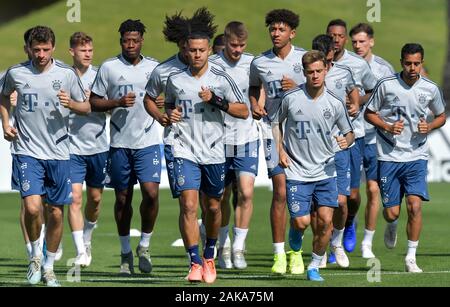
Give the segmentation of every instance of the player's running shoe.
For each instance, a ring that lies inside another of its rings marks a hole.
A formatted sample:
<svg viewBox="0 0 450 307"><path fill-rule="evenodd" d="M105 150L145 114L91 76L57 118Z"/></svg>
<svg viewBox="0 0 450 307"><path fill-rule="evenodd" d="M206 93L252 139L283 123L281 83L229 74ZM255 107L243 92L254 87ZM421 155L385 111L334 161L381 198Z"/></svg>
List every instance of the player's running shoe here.
<svg viewBox="0 0 450 307"><path fill-rule="evenodd" d="M233 252L233 264L235 268L240 269L245 269L247 268L247 264L244 255L244 251L242 250L236 250L234 251Z"/></svg>
<svg viewBox="0 0 450 307"><path fill-rule="evenodd" d="M48 269L50 270L44 270L42 274L42 280L45 285L49 287L61 287L59 281L58 281L54 272L52 269Z"/></svg>
<svg viewBox="0 0 450 307"><path fill-rule="evenodd" d="M325 280L320 276L319 269L317 268L307 269L307 280L319 282L323 282Z"/></svg>
<svg viewBox="0 0 450 307"><path fill-rule="evenodd" d="M203 267L202 265L203 271L203 280L207 283L213 283L216 279L217 274L216 271L215 265L214 258L210 258L212 259L203 259Z"/></svg>
<svg viewBox="0 0 450 307"><path fill-rule="evenodd" d="M218 250L218 263L220 268L225 269L229 269L233 268L231 257L231 248L229 247L223 247Z"/></svg>
<svg viewBox="0 0 450 307"><path fill-rule="evenodd" d="M285 274L287 266L286 253L280 253L274 255L274 263L271 269L272 273L279 274Z"/></svg>
<svg viewBox="0 0 450 307"><path fill-rule="evenodd" d="M33 285L39 283L41 280L41 258L39 257L32 257L28 267L27 275L27 279L29 283Z"/></svg>
<svg viewBox="0 0 450 307"><path fill-rule="evenodd" d="M345 228L344 230L343 239L343 243L345 250L346 251L350 253L355 249L357 243L356 236L356 230L357 226L355 220L351 225L351 226Z"/></svg>
<svg viewBox="0 0 450 307"><path fill-rule="evenodd" d="M132 274L134 274L134 271L133 254L131 250L129 253L125 254L121 254L121 260L120 271L119 273L120 275L129 276Z"/></svg>
<svg viewBox="0 0 450 307"><path fill-rule="evenodd" d="M288 269L289 273L296 275L303 274L304 272L304 264L302 256L302 250L296 252L294 251L289 251L287 254L290 256L289 259Z"/></svg>
<svg viewBox="0 0 450 307"><path fill-rule="evenodd" d="M415 273L421 273L424 271L418 267L416 263L416 259L405 259L405 268L406 272Z"/></svg>
<svg viewBox="0 0 450 307"><path fill-rule="evenodd" d="M192 263L188 274L186 278L188 281L193 282L201 282L203 279L203 270L202 265L196 263Z"/></svg>
<svg viewBox="0 0 450 307"><path fill-rule="evenodd" d="M338 246L336 247L332 246L331 248L336 260L336 262L338 265L339 266L345 268L349 267L349 260L346 254L345 253L344 249L342 246Z"/></svg>
<svg viewBox="0 0 450 307"><path fill-rule="evenodd" d="M150 255L148 249L148 248L138 245L136 249L136 254L139 260L139 269L141 273L150 273L152 270L152 265Z"/></svg>

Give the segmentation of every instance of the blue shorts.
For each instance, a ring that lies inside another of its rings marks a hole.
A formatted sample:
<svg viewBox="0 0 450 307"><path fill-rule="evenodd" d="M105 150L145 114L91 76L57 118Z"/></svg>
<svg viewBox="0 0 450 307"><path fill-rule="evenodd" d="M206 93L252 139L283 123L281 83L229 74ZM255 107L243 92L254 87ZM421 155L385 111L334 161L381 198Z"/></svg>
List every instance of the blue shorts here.
<svg viewBox="0 0 450 307"><path fill-rule="evenodd" d="M341 195L350 196L350 180L351 176L350 167L350 153L348 149L337 152L335 155L335 162L337 177L338 194Z"/></svg>
<svg viewBox="0 0 450 307"><path fill-rule="evenodd" d="M111 182L107 185L117 190L125 190L130 186L136 184L138 180L140 183L153 182L158 183L160 182L161 170L161 152L159 144L140 149L117 148L111 147L109 153L109 159L108 172Z"/></svg>
<svg viewBox="0 0 450 307"><path fill-rule="evenodd" d="M202 165L196 163L186 159L180 158L175 158L175 165L174 172L176 179L175 186L177 193L181 194L182 191L187 190L200 190L210 197L220 198L222 195L224 190L225 168L225 163L218 164Z"/></svg>
<svg viewBox="0 0 450 307"><path fill-rule="evenodd" d="M271 178L274 176L281 174L284 174L284 170L279 164L279 155L277 150L276 145L273 139L264 139L263 142L265 157L266 162L267 166L268 177Z"/></svg>
<svg viewBox="0 0 450 307"><path fill-rule="evenodd" d="M68 205L72 203L72 190L70 176L70 160L42 160L23 155L13 155L12 185L14 181L18 182L21 195L22 198L33 195L46 195L46 202L51 205Z"/></svg>
<svg viewBox="0 0 450 307"><path fill-rule="evenodd" d="M427 160L416 160L418 161L404 162L394 162L380 161L378 162L379 170L379 178L378 182L380 187L383 205L386 208L401 205L402 200L404 195L416 195L425 201L429 201L426 178L427 174Z"/></svg>
<svg viewBox="0 0 450 307"><path fill-rule="evenodd" d="M355 139L355 145L349 148L350 152L350 162L351 178L350 189L356 189L360 187L361 180L361 176L364 150L364 137Z"/></svg>
<svg viewBox="0 0 450 307"><path fill-rule="evenodd" d="M366 144L365 146L363 162L364 167L366 176L366 181L371 180L377 181L378 179L378 168L377 153L377 149L376 144Z"/></svg>
<svg viewBox="0 0 450 307"><path fill-rule="evenodd" d="M226 173L225 182L225 186L227 186L231 183L234 178L236 178L235 174L242 172L252 174L257 177L258 169L258 157L259 139L258 141L246 143L245 145L225 145L226 160L225 167Z"/></svg>
<svg viewBox="0 0 450 307"><path fill-rule="evenodd" d="M165 145L164 148L164 155L166 163L166 167L168 178L170 188L172 195L173 198L177 198L181 195L176 191L175 185L176 179L174 171L174 162L175 160L173 156L172 150L172 146L170 145Z"/></svg>
<svg viewBox="0 0 450 307"><path fill-rule="evenodd" d="M15 172L14 166L15 156L16 155L12 154L12 167L11 184L11 190L18 191L19 193L21 189L20 186L20 173Z"/></svg>
<svg viewBox="0 0 450 307"><path fill-rule="evenodd" d="M336 177L314 182L304 182L291 180L287 180L286 188L287 202L289 211L291 218L300 217L310 215L312 202L318 206L323 206L337 208L338 206L338 192L337 188Z"/></svg>
<svg viewBox="0 0 450 307"><path fill-rule="evenodd" d="M72 184L77 183L82 184L85 180L88 187L99 188L103 188L105 184L106 176L106 166L108 158L108 151L92 155L78 155L70 154L71 178Z"/></svg>

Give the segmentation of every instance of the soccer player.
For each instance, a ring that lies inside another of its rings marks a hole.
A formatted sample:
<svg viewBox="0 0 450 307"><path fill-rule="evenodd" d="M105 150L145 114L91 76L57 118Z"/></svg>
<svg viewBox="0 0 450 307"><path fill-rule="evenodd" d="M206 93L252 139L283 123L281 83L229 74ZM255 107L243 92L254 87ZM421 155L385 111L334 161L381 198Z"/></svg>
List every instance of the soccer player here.
<svg viewBox="0 0 450 307"><path fill-rule="evenodd" d="M336 178L336 171L332 138L335 138L340 148L345 149L354 142L353 128L347 113L344 101L339 98L325 87L325 78L327 71L326 59L322 52L314 50L306 53L302 60L306 83L293 90L287 92L282 96L279 117L280 123L286 120L283 127L284 133L283 144L284 150L280 152L280 165L285 167L287 181L286 186L287 201L292 227L299 231L303 234L310 223L311 206L314 202L317 213L317 223L313 241L312 261L307 270L307 279L314 281L323 281L318 268L330 239L333 213L334 209L338 207L338 192ZM332 135L332 129L336 124L344 136ZM302 242L300 240L299 244L301 249Z"/></svg>
<svg viewBox="0 0 450 307"><path fill-rule="evenodd" d="M161 137L154 118L150 117L145 110L143 101L146 83L153 70L159 63L155 60L141 55L141 49L144 41L145 25L138 20L127 19L119 27L120 36L121 54L104 62L99 69L91 91L91 101L94 111L103 112L111 110L110 130L109 175L111 180L110 185L114 188L116 197L114 209L116 222L121 246L121 256L120 275L130 275L134 273L133 255L130 244L130 225L133 212L132 201L134 184L139 180L142 197L140 206L141 224L141 239L136 249L136 253L139 259L139 270L143 273L151 273L152 265L149 250L150 242L159 207L158 199L161 168L160 159L160 149Z"/></svg>
<svg viewBox="0 0 450 307"><path fill-rule="evenodd" d="M225 192L221 202L222 216L222 224L220 228L218 258L220 267L228 269L234 267L240 269L245 269L247 265L244 255L244 248L253 210L253 199L254 183L258 168L259 133L256 121L251 116L244 120L225 114L225 142L226 163ZM233 79L244 95L246 105L250 109L248 94L250 65L254 57L250 54L244 52L247 46L248 32L244 24L238 21L234 21L227 24L224 30L225 49L218 54L210 57L211 61L221 64ZM236 178L239 196L237 205L235 209L235 225L233 230L234 240L231 251L229 245L228 226L231 210L229 201L232 190L232 178Z"/></svg>
<svg viewBox="0 0 450 307"><path fill-rule="evenodd" d="M158 108L161 104L164 106L164 99L160 95L165 93L166 86L168 77L171 73L178 72L186 68L188 64L187 58L185 52L185 45L187 38L187 33L186 29L192 24L210 24L211 28L211 38L212 38L216 28L213 24L214 16L204 6L195 11L191 18L187 18L178 13L170 17L166 17L165 26L163 32L167 41L176 43L179 49L177 53L157 66L152 73L146 87L147 94L144 98L144 105L148 113L164 126L164 152L170 189L173 198L178 198L179 194L175 188L175 184L176 178L174 174L174 159L172 151L174 135L173 127L168 122L167 114L162 114ZM203 244L205 242L206 234L204 225L202 222L199 226ZM191 263L188 251L186 251L188 256L189 266ZM223 70L218 64L210 62L214 65ZM203 218L204 206L201 206Z"/></svg>
<svg viewBox="0 0 450 307"><path fill-rule="evenodd" d="M100 204L106 176L106 165L109 146L106 131L106 116L104 112L92 112L86 116L80 116L73 112L70 116L70 128L71 176L73 199L72 204L69 208L69 213L68 217L77 254L75 264L88 267L92 261L91 250L91 240L93 231L96 225L100 210ZM82 32L76 32L70 38L70 47L69 51L73 60L73 67L79 76L88 98L98 69L91 65L93 58L93 38ZM85 222L81 211L82 207L83 184L86 180L87 192L87 198L85 210Z"/></svg>
<svg viewBox="0 0 450 307"><path fill-rule="evenodd" d="M25 213L24 202L21 197L20 220L20 224L25 243L28 262L31 258L32 250L31 243L28 236L25 224ZM24 32L24 51L27 56L28 60L31 60L31 56L27 44L29 36L33 28L31 28ZM45 234L45 217L42 209L41 219L44 223L41 228L40 241L39 245L42 251ZM17 103L17 93L15 90L10 96L10 102L12 107L16 109ZM19 179L12 177L12 189L20 192ZM0 73L0 89L2 88L6 71ZM11 151L12 157L14 154L14 149L11 145ZM11 125L13 125L14 116L12 116L11 121L12 121Z"/></svg>
<svg viewBox="0 0 450 307"><path fill-rule="evenodd" d="M366 185L367 205L365 211L365 222L364 237L361 246L362 257L366 259L375 258L372 248L372 243L375 230L377 217L379 206L379 199L378 172L376 150L376 130L373 126L364 121L365 133L364 143L365 142L363 161L366 179ZM369 64L371 69L377 80L395 74L393 67L386 61L380 57L373 54L372 49L375 43L374 36L374 30L368 23L359 23L352 28L349 32L351 39L354 52L365 59Z"/></svg>
<svg viewBox="0 0 450 307"><path fill-rule="evenodd" d="M262 135L268 171L268 176L272 179L273 195L270 212L274 257L274 263L271 269L273 273L285 274L287 265L284 243L285 239L286 217L286 183L284 171L279 165L279 157L273 133L278 133L278 122L277 114L283 92L294 88L305 81L302 68L301 60L305 50L292 45L291 41L296 36L296 29L299 24L299 16L292 11L282 9L270 11L266 16L265 21L272 41L273 47L253 60L250 67L250 86L249 91L253 117L258 120L262 118ZM290 272L294 264L301 272L301 251L291 253L290 266ZM262 86L266 96L264 106L260 102L259 97ZM296 236L295 242L299 240L299 233L291 229L289 238Z"/></svg>
<svg viewBox="0 0 450 307"><path fill-rule="evenodd" d="M347 252L352 252L356 245L356 226L354 222L361 200L359 191L363 159L364 147L364 134L365 136L364 125L363 112L361 112L361 108L366 104L371 92L375 86L376 80L368 64L364 59L352 52L345 49L345 45L348 39L346 22L340 19L329 21L327 28L327 34L333 37L335 45L335 52L334 61L340 64L348 66L352 70L356 84L360 92L360 107L360 111L352 119L355 135L355 145L350 148L351 189L347 204L348 210L347 218L343 235L343 239L344 247ZM331 252L328 262L333 263L335 258Z"/></svg>
<svg viewBox="0 0 450 307"><path fill-rule="evenodd" d="M42 279L47 286L60 286L53 270L55 255L63 232L63 205L72 203L70 175L68 121L69 111L84 113L90 113L90 105L86 98L80 81L73 69L52 58L55 47L55 34L49 27L37 26L31 32L27 44L31 54L31 60L10 68L6 74L1 97L1 107L2 123L5 139L13 142L14 152L13 171L16 177L20 179L20 192L25 204L25 223L32 246L32 257L28 268L27 279L30 284L37 284ZM46 195L48 220L46 234L47 251L41 274L41 259L39 244L39 237L42 223L40 214L43 195ZM15 128L9 124L9 98L14 89L18 94L18 106L15 111Z"/></svg>
<svg viewBox="0 0 450 307"><path fill-rule="evenodd" d="M213 43L212 49L213 53L213 54L217 54L224 50L225 47L224 34L221 33L214 38Z"/></svg>
<svg viewBox="0 0 450 307"><path fill-rule="evenodd" d="M341 149L335 138L332 138L335 155L335 162L337 178L338 192L338 201L339 207L333 212L333 230L330 245L331 251L335 256L337 264L342 267L349 267L349 260L342 246L342 240L347 213L347 198L350 194L350 152L348 148ZM349 115L355 115L359 108L359 92L356 87L352 72L347 66L333 62L335 52L333 38L327 35L320 35L313 39L312 49L320 51L326 55L327 65L327 73L325 79L326 88L342 100L350 102L347 105ZM312 213L311 218L312 229L315 233L316 214ZM333 136L342 135L336 125L332 131ZM326 268L326 253L319 268Z"/></svg>
<svg viewBox="0 0 450 307"><path fill-rule="evenodd" d="M383 78L379 81L369 102L365 115L366 120L377 128L377 148L379 172L379 182L384 209L383 214L385 219L388 223L385 234L385 243L388 248L394 248L397 240L396 230L403 196L406 196L406 204L408 215L407 230L408 246L405 262L407 272L418 273L422 272L416 262L416 255L422 224L421 201L429 201L426 178L427 174L428 145L427 137L430 132L443 126L446 122L445 109L445 103L441 91L435 83L421 76L420 72L424 57L424 50L420 44L410 43L403 46L401 53L401 61L402 71L390 77ZM432 121L427 123L426 116L430 110L435 115Z"/></svg>
<svg viewBox="0 0 450 307"><path fill-rule="evenodd" d="M168 79L166 89L166 108L175 131L173 154L175 158L175 175L177 179L175 186L180 195L179 199L180 207L180 231L187 249L190 253L192 265L187 279L192 282L199 282L203 280L207 283L213 283L216 278L216 272L214 260L214 251L221 222L220 201L224 188L225 151L223 142L224 126L224 112L239 118L247 118L249 113L241 91L229 75L209 64L208 57L210 50L209 41L214 29L209 25L191 25L186 45L186 53L189 64L188 68L173 74ZM199 189L205 195L207 207L205 218L205 222L207 238L202 260L199 255L197 214Z"/></svg>

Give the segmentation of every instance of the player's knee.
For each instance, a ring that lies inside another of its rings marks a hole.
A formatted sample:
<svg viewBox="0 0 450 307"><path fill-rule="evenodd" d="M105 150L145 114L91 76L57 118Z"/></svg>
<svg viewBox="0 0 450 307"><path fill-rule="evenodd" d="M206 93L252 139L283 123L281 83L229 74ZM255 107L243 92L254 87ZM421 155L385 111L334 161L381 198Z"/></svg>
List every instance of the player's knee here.
<svg viewBox="0 0 450 307"><path fill-rule="evenodd" d="M76 210L81 210L82 204L82 195L77 193L73 193L72 198L72 203L70 207L69 206L69 210L73 211Z"/></svg>
<svg viewBox="0 0 450 307"><path fill-rule="evenodd" d="M400 212L398 209L399 206L395 207L388 208L383 211L383 215L384 215L386 221L390 223L391 222L393 222L398 219Z"/></svg>
<svg viewBox="0 0 450 307"><path fill-rule="evenodd" d="M41 209L36 205L26 205L28 206L24 206L24 211L26 215L34 217L38 217L41 213Z"/></svg>
<svg viewBox="0 0 450 307"><path fill-rule="evenodd" d="M47 210L49 219L53 219L55 221L62 221L63 215L63 211L62 207L49 205Z"/></svg>
<svg viewBox="0 0 450 307"><path fill-rule="evenodd" d="M304 216L302 217L291 219L292 227L297 230L303 231L310 225L311 221L310 217Z"/></svg>
<svg viewBox="0 0 450 307"><path fill-rule="evenodd" d="M375 182L370 182L367 187L367 192L368 190L369 195L373 196L373 195L377 196L380 192L380 190L377 183Z"/></svg>

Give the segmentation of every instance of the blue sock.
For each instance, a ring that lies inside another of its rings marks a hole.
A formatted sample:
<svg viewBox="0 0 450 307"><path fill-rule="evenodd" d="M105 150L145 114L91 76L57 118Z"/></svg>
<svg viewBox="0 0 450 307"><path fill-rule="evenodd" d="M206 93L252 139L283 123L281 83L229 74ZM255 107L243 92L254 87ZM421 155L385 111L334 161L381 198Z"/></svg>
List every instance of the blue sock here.
<svg viewBox="0 0 450 307"><path fill-rule="evenodd" d="M218 239L215 239L207 238L206 243L206 247L204 250L204 258L206 259L210 259L214 258L214 251L217 240Z"/></svg>
<svg viewBox="0 0 450 307"><path fill-rule="evenodd" d="M202 265L202 261L199 255L198 249L198 245L195 245L188 248L189 256L190 254L191 263L196 263Z"/></svg>
<svg viewBox="0 0 450 307"><path fill-rule="evenodd" d="M289 231L289 244L292 250L296 252L300 251L300 250L302 246L302 239L303 233L299 230L297 230L291 227Z"/></svg>

